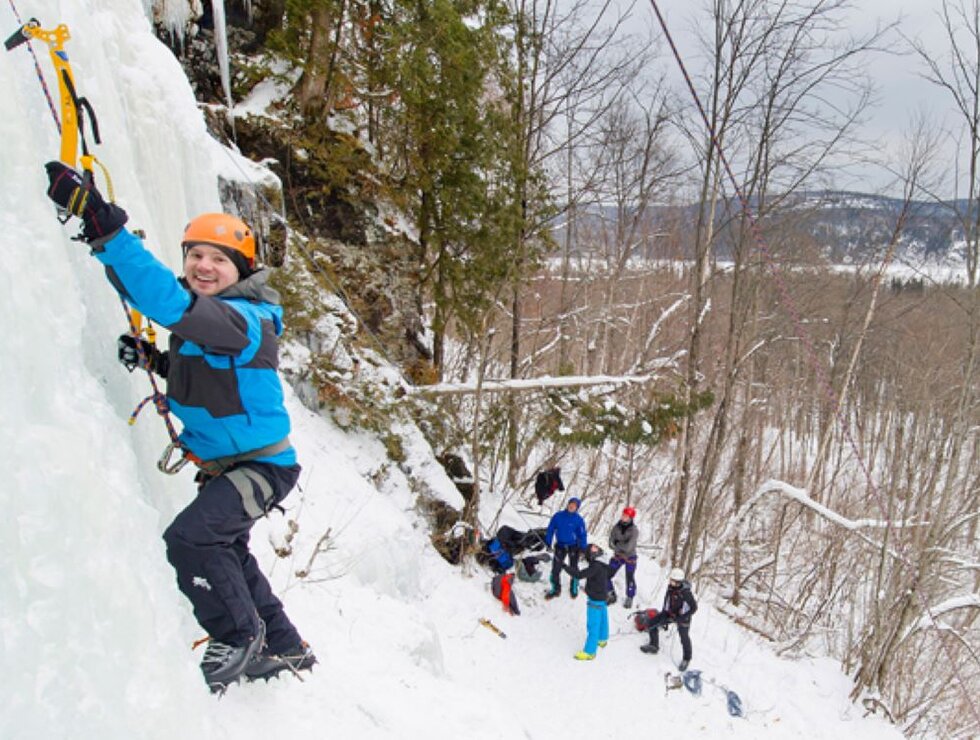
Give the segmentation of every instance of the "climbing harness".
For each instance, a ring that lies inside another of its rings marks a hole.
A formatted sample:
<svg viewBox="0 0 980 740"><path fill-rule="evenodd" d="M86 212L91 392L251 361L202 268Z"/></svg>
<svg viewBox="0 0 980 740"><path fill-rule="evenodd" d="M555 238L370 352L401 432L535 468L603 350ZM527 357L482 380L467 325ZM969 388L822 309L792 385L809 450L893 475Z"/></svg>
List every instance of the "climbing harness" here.
<svg viewBox="0 0 980 740"><path fill-rule="evenodd" d="M217 477L236 464L264 457L272 456L291 448L291 441L286 437L274 443L253 450L209 460L204 460L192 452L176 438L167 446L158 462L158 468L164 473L173 474L179 471L189 462L195 464L204 475L210 477ZM175 452L181 452L181 458L173 460Z"/></svg>

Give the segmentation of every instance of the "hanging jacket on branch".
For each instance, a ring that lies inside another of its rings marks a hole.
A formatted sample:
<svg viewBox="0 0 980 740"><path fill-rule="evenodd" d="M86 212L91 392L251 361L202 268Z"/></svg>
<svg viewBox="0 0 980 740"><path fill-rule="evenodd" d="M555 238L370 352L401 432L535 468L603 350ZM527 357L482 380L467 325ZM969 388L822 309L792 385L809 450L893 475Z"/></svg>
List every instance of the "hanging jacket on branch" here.
<svg viewBox="0 0 980 740"><path fill-rule="evenodd" d="M535 479L535 492L539 505L549 498L557 491L564 491L565 487L560 475L560 468L557 467L545 470L538 473Z"/></svg>

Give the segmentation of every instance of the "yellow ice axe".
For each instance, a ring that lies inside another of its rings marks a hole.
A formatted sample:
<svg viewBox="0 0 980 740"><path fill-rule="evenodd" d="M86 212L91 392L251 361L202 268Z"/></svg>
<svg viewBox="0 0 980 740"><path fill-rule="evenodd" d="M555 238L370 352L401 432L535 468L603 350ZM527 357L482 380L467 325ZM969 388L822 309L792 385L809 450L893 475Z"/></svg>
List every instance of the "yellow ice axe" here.
<svg viewBox="0 0 980 740"><path fill-rule="evenodd" d="M73 168L80 164L84 177L91 179L94 175L94 165L99 164L105 175L108 185L107 193L110 200L114 200L111 181L105 168L88 150L85 134L84 113L88 112L90 129L96 144L101 143L96 116L87 99L78 95L74 77L65 44L71 37L67 25L61 23L53 29L43 29L36 18L32 18L5 41L5 47L9 51L32 39L38 40L46 45L58 80L60 107L60 121L59 126L61 139L59 160ZM82 151L80 158L78 153L80 141Z"/></svg>

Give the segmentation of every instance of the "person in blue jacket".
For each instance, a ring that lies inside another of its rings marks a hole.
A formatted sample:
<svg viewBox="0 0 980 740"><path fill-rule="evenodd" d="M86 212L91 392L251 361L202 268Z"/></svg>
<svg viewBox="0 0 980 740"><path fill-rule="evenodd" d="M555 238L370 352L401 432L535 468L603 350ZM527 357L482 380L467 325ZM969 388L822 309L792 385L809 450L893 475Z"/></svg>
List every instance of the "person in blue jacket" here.
<svg viewBox="0 0 980 740"><path fill-rule="evenodd" d="M587 547L587 537L585 521L578 512L581 500L572 496L568 502L565 509L554 514L549 521L545 537L546 544L550 549L554 541L554 555L551 572L551 590L545 595L549 599L559 596L561 592L560 578L563 565L567 556L572 567L577 568L579 555ZM578 578L572 577L570 585L570 596L575 599L578 594Z"/></svg>
<svg viewBox="0 0 980 740"><path fill-rule="evenodd" d="M250 527L284 499L298 479L300 468L288 436L291 427L278 374L278 337L282 332L282 312L276 292L267 285L268 272L255 267L256 240L251 230L242 220L227 214L204 214L188 223L183 239L183 277L179 279L144 247L142 241L123 227L129 218L121 207L105 201L91 183L58 161L47 164L49 198L83 221L82 238L105 268L109 281L134 308L170 330L169 352L161 352L151 343L129 335L120 336L119 359L131 370L137 365L166 378L168 407L184 426L175 445L199 467L197 497L180 512L163 534L168 559L175 569L178 587L191 603L195 617L210 639L200 666L207 684L216 692L241 678L270 678L285 669L311 669L317 658L292 624L248 548Z"/></svg>

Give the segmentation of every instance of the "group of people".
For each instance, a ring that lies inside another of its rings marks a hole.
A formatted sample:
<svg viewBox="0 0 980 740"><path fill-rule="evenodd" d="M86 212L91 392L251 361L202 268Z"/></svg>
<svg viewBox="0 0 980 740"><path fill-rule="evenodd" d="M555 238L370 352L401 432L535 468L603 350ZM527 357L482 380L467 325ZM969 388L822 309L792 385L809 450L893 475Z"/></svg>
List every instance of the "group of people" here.
<svg viewBox="0 0 980 740"><path fill-rule="evenodd" d="M249 533L255 522L280 504L297 482L300 470L288 433L291 427L278 374L278 337L282 332L282 312L276 292L267 285L268 273L256 264L256 237L248 225L232 215L217 213L200 215L187 225L182 241L183 275L178 277L147 250L140 238L125 228L129 217L121 207L104 199L92 182L61 162L47 164L48 195L63 211L82 219L80 238L104 267L110 284L131 306L171 331L166 352L139 336L125 334L118 339L118 358L130 371L138 366L167 380L167 407L184 425L173 446L198 466L197 494L163 533L168 559L175 569L178 588L190 600L197 621L210 637L200 666L206 682L215 692L242 678L269 678L284 670L311 670L317 659L288 617L248 548ZM588 637L578 659L592 659L608 639L607 605L617 601L612 579L622 566L626 574L625 608L631 608L636 591L636 511L628 506L608 536L613 558L605 564L601 547L588 541L579 499L573 498L552 517L545 534L546 546L554 548L549 599L560 595L562 569L571 576L569 595L576 598L580 580L585 579ZM684 647L684 668L692 657L688 626L697 605L681 572L673 570L662 612L650 623L648 652L657 652L657 627L675 621ZM557 467L542 480L539 501L564 488ZM501 596L510 607L512 576L500 581ZM588 563L579 569L580 552Z"/></svg>
<svg viewBox="0 0 980 740"><path fill-rule="evenodd" d="M587 599L587 635L584 647L573 656L579 660L591 660L596 657L597 649L606 645L609 637L608 606L617 602L617 595L613 581L620 568L625 568L626 596L623 602L624 608L631 608L636 592L637 545L639 533L635 523L636 511L633 507L625 507L620 519L611 529L607 543L612 553L609 563L602 562L603 549L595 543L588 543L586 524L579 511L581 500L572 496L564 508L551 517L545 536L545 544L554 552L550 579L551 587L545 599L560 597L562 570L570 576L569 593L572 598L577 598L580 580L584 579ZM668 585L661 610L643 622L650 641L640 648L644 653L655 654L659 649L659 630L675 623L683 650L679 670L686 670L692 658L692 647L689 633L691 618L697 609L697 602L682 570L674 567L670 572ZM580 554L587 560L584 568L579 567Z"/></svg>

